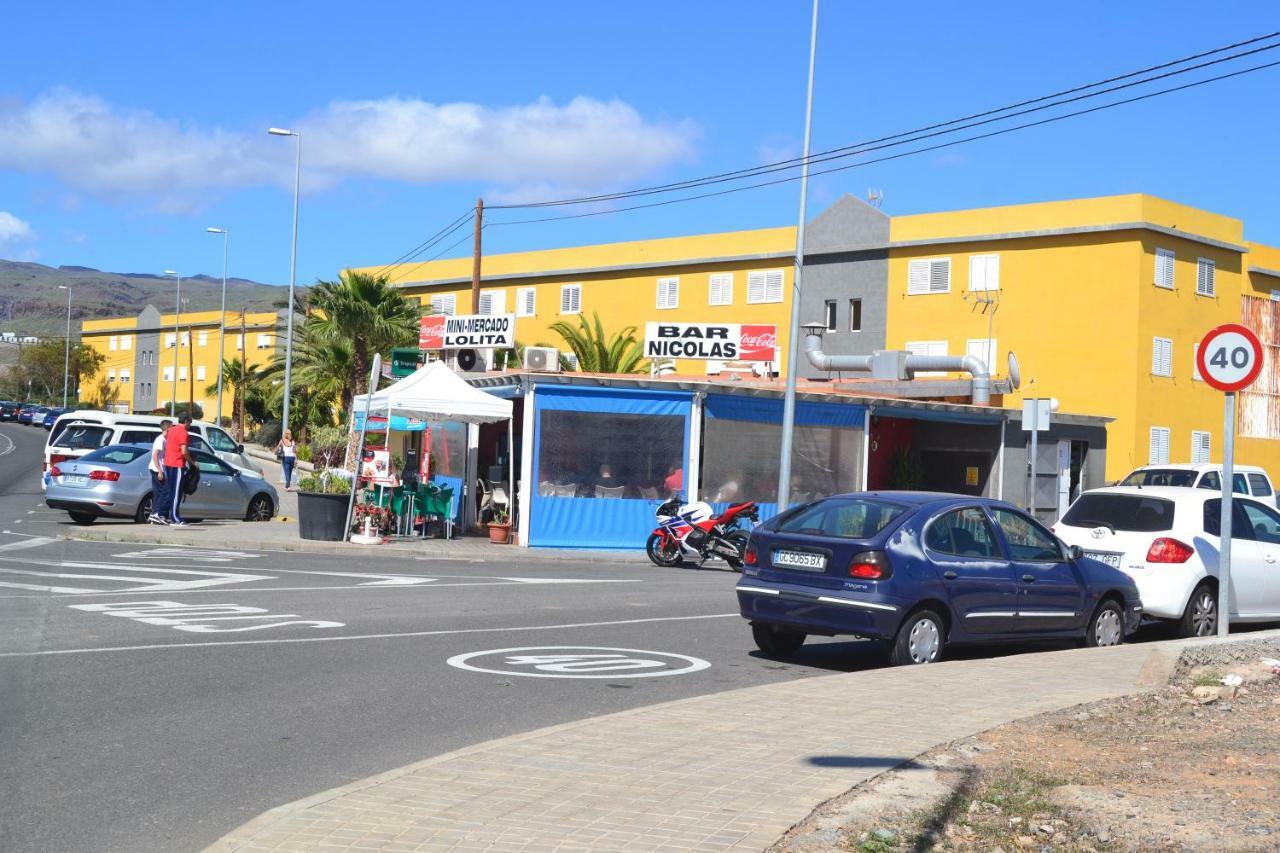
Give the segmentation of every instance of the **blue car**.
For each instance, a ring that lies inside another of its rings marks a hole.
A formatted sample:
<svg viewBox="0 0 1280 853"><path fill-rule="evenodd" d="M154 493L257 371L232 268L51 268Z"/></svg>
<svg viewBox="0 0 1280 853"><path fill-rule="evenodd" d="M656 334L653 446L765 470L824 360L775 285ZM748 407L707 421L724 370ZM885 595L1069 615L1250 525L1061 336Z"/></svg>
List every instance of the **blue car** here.
<svg viewBox="0 0 1280 853"><path fill-rule="evenodd" d="M55 407L49 409L42 416L41 424L46 431L51 431L54 424L59 416L69 411L69 409Z"/></svg>
<svg viewBox="0 0 1280 853"><path fill-rule="evenodd" d="M736 589L742 616L750 621L756 645L768 655L788 655L799 649L807 635L851 635L889 641L891 664L924 664L939 660L947 644L1073 638L1093 647L1118 645L1138 628L1143 608L1134 581L1119 570L1085 557L1078 547L1068 547L1023 511L1003 501L949 494L886 491L840 495L795 507L763 523L752 532L744 558L744 571Z"/></svg>
<svg viewBox="0 0 1280 853"><path fill-rule="evenodd" d="M47 407L31 405L24 405L18 417L18 424L29 426L33 424L34 418L38 415L42 418L44 412L47 411Z"/></svg>

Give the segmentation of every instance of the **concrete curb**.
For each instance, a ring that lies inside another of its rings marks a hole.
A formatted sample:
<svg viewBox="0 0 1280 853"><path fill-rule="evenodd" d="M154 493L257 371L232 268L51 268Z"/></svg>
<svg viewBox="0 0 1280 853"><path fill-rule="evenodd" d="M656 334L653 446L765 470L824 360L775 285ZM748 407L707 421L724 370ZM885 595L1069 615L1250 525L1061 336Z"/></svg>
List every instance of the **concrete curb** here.
<svg viewBox="0 0 1280 853"><path fill-rule="evenodd" d="M692 697L553 726L469 746L338 787L266 811L206 848L211 853L226 853L253 845L253 849L261 849L257 843L271 844L284 833L284 822L309 809L359 792L371 792L357 800L368 802L376 796L371 790L432 767L467 757L492 752L496 763L500 765L499 754L504 749L543 739L560 743L571 742L576 732L585 741L600 740L591 736L591 729L607 729L616 721L704 705L756 707L758 696L766 701L758 704L767 707L769 698L785 687L769 684L715 694ZM1280 630L1222 639L1166 641L1152 644L1128 694L1163 687L1176 674L1208 657L1242 659L1280 646ZM806 689L858 677L864 673L820 676L803 682ZM1015 667L1027 665L1040 655L1026 655L1005 659ZM1060 705L1041 706L1035 714L1071 707L1079 702L1068 701ZM971 663L986 664L977 670L991 668L989 660L943 664L939 667L963 667ZM1042 654L1108 654L1107 650L1052 652ZM869 779L902 765L901 760L879 769ZM991 727L979 727L960 736L971 737ZM953 731L937 742L944 743L956 739ZM704 724L715 727L714 719ZM907 677L914 670L902 670Z"/></svg>

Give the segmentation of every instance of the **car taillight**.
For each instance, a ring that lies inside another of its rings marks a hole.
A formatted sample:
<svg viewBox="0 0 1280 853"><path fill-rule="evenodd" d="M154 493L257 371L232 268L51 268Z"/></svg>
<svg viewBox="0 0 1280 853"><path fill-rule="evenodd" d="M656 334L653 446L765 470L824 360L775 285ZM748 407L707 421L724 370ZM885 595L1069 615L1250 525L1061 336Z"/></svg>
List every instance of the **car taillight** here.
<svg viewBox="0 0 1280 853"><path fill-rule="evenodd" d="M106 481L117 481L121 478L119 472L111 470L95 470L89 474L89 480Z"/></svg>
<svg viewBox="0 0 1280 853"><path fill-rule="evenodd" d="M66 455L51 453L49 463L54 465L72 458Z"/></svg>
<svg viewBox="0 0 1280 853"><path fill-rule="evenodd" d="M858 552L852 559L848 569L848 574L853 578L880 580L891 576L892 570L886 554L879 551Z"/></svg>
<svg viewBox="0 0 1280 853"><path fill-rule="evenodd" d="M744 553L744 565L754 566L758 564L758 553L754 543L748 543Z"/></svg>
<svg viewBox="0 0 1280 853"><path fill-rule="evenodd" d="M1192 547L1176 539L1166 537L1162 537L1155 540L1150 547L1145 560L1150 563L1185 563L1195 553Z"/></svg>
<svg viewBox="0 0 1280 853"><path fill-rule="evenodd" d="M49 469L49 473L51 477L59 477L63 476L63 472L55 465Z"/></svg>

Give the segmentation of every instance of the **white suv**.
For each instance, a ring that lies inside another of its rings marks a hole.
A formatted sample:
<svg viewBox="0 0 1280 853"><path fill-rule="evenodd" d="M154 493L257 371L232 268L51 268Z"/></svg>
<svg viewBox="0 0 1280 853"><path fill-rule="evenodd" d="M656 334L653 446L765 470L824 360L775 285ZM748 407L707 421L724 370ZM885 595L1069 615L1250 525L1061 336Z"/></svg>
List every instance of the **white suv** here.
<svg viewBox="0 0 1280 853"><path fill-rule="evenodd" d="M1221 497L1217 492L1195 488L1118 486L1092 490L1081 495L1052 529L1066 544L1079 546L1088 557L1120 569L1133 578L1139 590L1145 615L1177 621L1183 636L1209 636L1217 632L1217 589L1219 566ZM1272 505L1250 497L1233 498L1230 616L1231 623L1280 621L1280 515Z"/></svg>
<svg viewBox="0 0 1280 853"><path fill-rule="evenodd" d="M1122 486L1154 486L1193 487L1221 491L1221 465L1177 463L1145 466L1136 469L1116 485ZM1269 503L1273 501L1280 508L1280 500L1266 471L1260 467L1245 465L1233 465L1233 490L1234 494L1249 495L1260 498Z"/></svg>

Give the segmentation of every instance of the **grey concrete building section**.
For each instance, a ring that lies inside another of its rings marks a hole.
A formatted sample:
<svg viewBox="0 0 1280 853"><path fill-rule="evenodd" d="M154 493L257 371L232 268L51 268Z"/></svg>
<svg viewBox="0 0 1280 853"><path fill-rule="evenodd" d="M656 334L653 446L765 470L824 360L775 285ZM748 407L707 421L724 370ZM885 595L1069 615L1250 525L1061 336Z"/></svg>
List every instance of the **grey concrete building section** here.
<svg viewBox="0 0 1280 853"><path fill-rule="evenodd" d="M1074 499L1080 491L1107 485L1105 466L1107 446L1107 431L1105 425L1090 426L1057 422L1039 436L1037 476L1040 485L1037 500L1037 518L1049 524L1058 518L1056 499L1058 476L1057 463L1059 441L1071 441L1075 450L1084 450L1079 476L1071 476L1074 484L1067 499ZM1003 495L1005 500L1024 506L1029 505L1030 471L1028 461L1030 454L1030 433L1022 430L1020 418L1012 418L1006 423L1003 477Z"/></svg>
<svg viewBox="0 0 1280 853"><path fill-rule="evenodd" d="M138 315L136 336L134 344L134 376L131 390L131 410L137 412L147 412L156 409L159 380L159 354L161 350L160 312L153 306L149 305Z"/></svg>
<svg viewBox="0 0 1280 853"><path fill-rule="evenodd" d="M889 216L850 195L846 195L808 224L801 310L802 322L825 320L827 300L835 301L837 330L824 335L824 351L837 355L866 354L885 347L886 334ZM860 331L851 331L851 300L860 300L861 312ZM802 360L800 377L812 378L825 375Z"/></svg>

